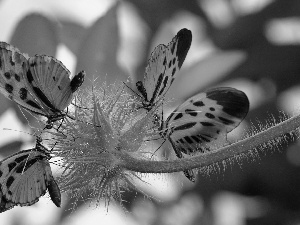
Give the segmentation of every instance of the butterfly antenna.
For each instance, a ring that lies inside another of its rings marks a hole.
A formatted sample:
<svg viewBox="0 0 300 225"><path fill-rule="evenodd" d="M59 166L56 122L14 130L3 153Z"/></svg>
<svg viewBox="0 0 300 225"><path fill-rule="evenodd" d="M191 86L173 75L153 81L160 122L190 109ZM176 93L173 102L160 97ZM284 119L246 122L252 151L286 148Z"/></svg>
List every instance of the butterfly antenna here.
<svg viewBox="0 0 300 225"><path fill-rule="evenodd" d="M64 122L65 118L64 116L61 120L61 122L59 126L58 126L56 130L58 131L60 127L61 127L63 122ZM68 106L67 109L66 116L68 113Z"/></svg>
<svg viewBox="0 0 300 225"><path fill-rule="evenodd" d="M71 103L72 105L78 108L83 109L89 110L93 110L93 108L90 108L79 106L73 103Z"/></svg>
<svg viewBox="0 0 300 225"><path fill-rule="evenodd" d="M54 128L57 132L61 134L65 137L67 137L65 138L69 137L60 130L57 130L61 127L62 123L60 123L59 127L55 129L56 128ZM72 136L72 137L75 142L76 138L77 137L75 137L71 134L68 135ZM63 121L65 121L65 118L63 118ZM75 121L75 118L74 119Z"/></svg>
<svg viewBox="0 0 300 225"><path fill-rule="evenodd" d="M40 146L45 147L40 143L42 142L42 138L40 136L36 136L36 147L30 150L38 149L37 148L37 146ZM25 170L29 157L29 154L28 157L26 159L23 169L22 168L22 173L21 173L22 175Z"/></svg>
<svg viewBox="0 0 300 225"><path fill-rule="evenodd" d="M144 98L142 96L135 91L130 87L123 81L123 84L134 93L141 98Z"/></svg>
<svg viewBox="0 0 300 225"><path fill-rule="evenodd" d="M43 139L41 138L41 134L34 134L23 131L11 129L9 128L3 128L3 130L13 131L21 133L27 134L31 136L34 136L35 137L37 142L40 143L44 140L54 140L52 139Z"/></svg>
<svg viewBox="0 0 300 225"><path fill-rule="evenodd" d="M162 137L157 137L159 138L156 138L144 140L145 142L148 141L154 141L162 139Z"/></svg>
<svg viewBox="0 0 300 225"><path fill-rule="evenodd" d="M53 144L53 148L52 146L51 150L48 151L51 152L52 152L54 148L58 142L57 141Z"/></svg>
<svg viewBox="0 0 300 225"><path fill-rule="evenodd" d="M166 141L166 139L164 139L164 140L160 146L153 152L150 158L151 160L152 158L157 151L161 148Z"/></svg>
<svg viewBox="0 0 300 225"><path fill-rule="evenodd" d="M26 120L27 122L28 127L32 128L33 130L33 126L30 125L30 121L24 113L24 111L23 113L24 108L22 108L22 107L18 105L19 108L22 114ZM38 121L40 122L40 119L38 119L37 115L33 113L32 113L28 110L25 109L27 112Z"/></svg>
<svg viewBox="0 0 300 225"><path fill-rule="evenodd" d="M82 109L86 109L91 110L94 108L89 108L76 105L76 99L77 99L75 96L75 105L72 101L71 104L76 107Z"/></svg>
<svg viewBox="0 0 300 225"><path fill-rule="evenodd" d="M48 139L50 138L44 138L42 139L40 135L30 133L23 131L15 130L8 128L3 128L3 130L13 131L21 133L27 134L31 136L34 136L36 139L37 144L40 144L41 142L47 140L45 141L50 141L55 140L54 138Z"/></svg>
<svg viewBox="0 0 300 225"><path fill-rule="evenodd" d="M29 133L24 131L16 130L9 128L3 128L3 130L13 131L22 133L30 135L35 137L37 138L40 136L33 134Z"/></svg>
<svg viewBox="0 0 300 225"><path fill-rule="evenodd" d="M27 157L23 168L21 173L22 175L25 170L26 166L26 165L28 161L29 155Z"/></svg>

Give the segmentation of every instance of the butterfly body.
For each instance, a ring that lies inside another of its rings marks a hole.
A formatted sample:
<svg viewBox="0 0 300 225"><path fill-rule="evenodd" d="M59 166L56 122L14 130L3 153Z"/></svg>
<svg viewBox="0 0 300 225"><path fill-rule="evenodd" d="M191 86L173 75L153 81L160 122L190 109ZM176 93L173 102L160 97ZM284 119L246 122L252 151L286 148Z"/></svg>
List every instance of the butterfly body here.
<svg viewBox="0 0 300 225"><path fill-rule="evenodd" d="M47 124L50 125L57 120L62 119L66 114L63 110L71 103L74 93L82 83L86 72L82 71L70 79L70 73L66 67L58 60L50 56L42 55L36 55L32 57L20 52L18 49L4 42L0 42L0 92L9 99L14 101L26 109L30 111L48 118Z"/></svg>
<svg viewBox="0 0 300 225"><path fill-rule="evenodd" d="M49 161L51 157L50 154L46 148L38 142L35 148L21 151L14 154L6 158L0 162L0 212L3 212L15 206L29 206L37 202L41 196L43 196L48 189L52 202L58 207L60 207L61 201L61 197L58 185L57 184L53 177Z"/></svg>
<svg viewBox="0 0 300 225"><path fill-rule="evenodd" d="M222 88L216 88L208 90L206 92L195 95L176 108L169 116L164 124L164 131L160 134L169 140L178 158L200 154L217 149L227 144L227 134L240 124L240 123L248 113L249 107L249 101L247 97L243 92L233 88L226 87ZM185 174L191 181L195 181L195 175L192 169L188 171L184 171Z"/></svg>

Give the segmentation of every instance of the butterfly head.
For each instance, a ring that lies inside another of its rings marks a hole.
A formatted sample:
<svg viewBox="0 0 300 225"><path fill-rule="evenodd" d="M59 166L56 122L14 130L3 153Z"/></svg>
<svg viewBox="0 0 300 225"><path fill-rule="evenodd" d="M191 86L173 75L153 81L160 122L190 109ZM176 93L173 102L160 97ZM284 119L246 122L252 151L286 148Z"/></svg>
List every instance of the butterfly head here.
<svg viewBox="0 0 300 225"><path fill-rule="evenodd" d="M81 71L76 75L75 75L71 81L70 85L71 89L71 90L73 93L81 86L84 81L84 76L85 78L86 73L85 71Z"/></svg>

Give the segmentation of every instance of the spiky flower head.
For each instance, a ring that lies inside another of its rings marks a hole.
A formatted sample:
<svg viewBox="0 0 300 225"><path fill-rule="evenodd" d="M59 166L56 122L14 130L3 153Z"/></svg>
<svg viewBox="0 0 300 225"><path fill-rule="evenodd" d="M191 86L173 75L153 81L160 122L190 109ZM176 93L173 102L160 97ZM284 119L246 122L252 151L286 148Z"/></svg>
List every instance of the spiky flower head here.
<svg viewBox="0 0 300 225"><path fill-rule="evenodd" d="M132 157L144 157L142 152L145 139L157 134L152 122L153 120L153 112L148 112L145 110L136 110L138 102L135 97L124 90L124 83L109 89L91 90L91 94L85 91L78 94L74 108L74 112L68 114L75 119L66 118L57 131L51 133L56 141L55 147L52 152L57 157L61 157L63 171L60 177L59 181L62 191L69 193L72 197L79 198L86 196L99 202L102 199L109 201L112 197L121 200L120 190L129 186L134 186L131 179L136 175L132 172L127 170L122 167L122 159L129 155Z"/></svg>

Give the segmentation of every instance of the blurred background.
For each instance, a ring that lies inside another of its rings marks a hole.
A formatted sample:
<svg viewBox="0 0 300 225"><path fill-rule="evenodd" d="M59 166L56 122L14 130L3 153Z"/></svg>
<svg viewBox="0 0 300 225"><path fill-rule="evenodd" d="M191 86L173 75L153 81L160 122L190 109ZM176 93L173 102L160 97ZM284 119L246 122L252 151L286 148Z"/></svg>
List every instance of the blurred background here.
<svg viewBox="0 0 300 225"><path fill-rule="evenodd" d="M186 27L193 32L193 43L184 64L168 94L172 101L165 109L166 114L189 97L208 88L216 86L231 86L244 91L249 96L251 108L248 116L238 129L230 134L230 141L244 137L249 127L264 127L268 118L274 117L276 121L280 121L282 111L289 115L299 112L300 96L300 1L295 0L144 0L84 0L0 0L0 40L12 44L30 55L43 54L54 56L64 63L73 74L81 70L86 70L87 76L83 86L88 89L95 76L100 85L104 80L110 84L118 80L125 81L129 78L134 82L142 79L149 55L156 45L163 43L167 44L180 29ZM237 162L233 160L221 165L212 166L209 172L200 174L195 184L191 184L182 174L144 175L144 179L150 184L139 184L141 192L135 190L123 192L124 201L122 208L117 204L111 203L108 210L104 207L95 207L93 201L77 203L76 209L72 213L73 201L63 194L62 209L57 209L48 197L42 197L38 203L30 207L16 207L0 215L0 224L10 225L95 224L188 225L198 224L209 225L251 225L300 224L300 163L299 144L287 135L286 141L270 148L242 158ZM0 156L5 157L19 150L34 146L31 136L22 134L17 131L30 131L28 122L15 104L0 95ZM174 154L166 144L163 152ZM35 122L23 110L31 125ZM16 131L2 130L7 127ZM153 196L150 200L147 195Z"/></svg>

